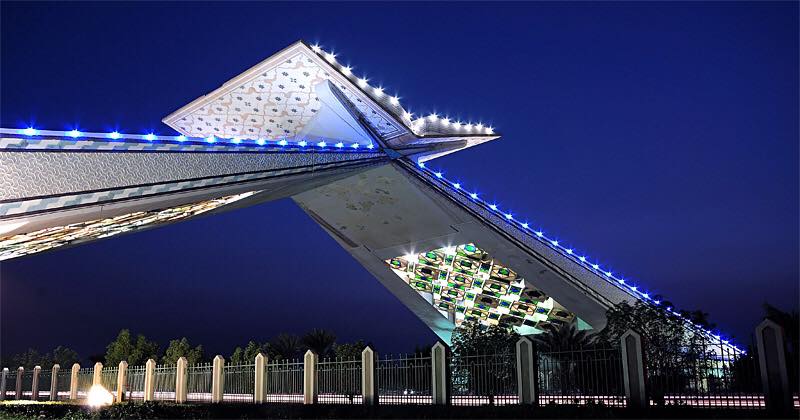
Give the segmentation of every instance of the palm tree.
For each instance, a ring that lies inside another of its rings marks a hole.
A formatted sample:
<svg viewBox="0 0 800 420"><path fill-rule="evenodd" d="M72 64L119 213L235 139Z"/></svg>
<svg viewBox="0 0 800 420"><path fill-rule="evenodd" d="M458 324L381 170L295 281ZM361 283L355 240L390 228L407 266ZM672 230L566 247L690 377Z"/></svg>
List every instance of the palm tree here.
<svg viewBox="0 0 800 420"><path fill-rule="evenodd" d="M332 347L336 340L336 336L330 332L322 329L313 329L304 335L301 341L306 347L321 356L327 355L331 351Z"/></svg>
<svg viewBox="0 0 800 420"><path fill-rule="evenodd" d="M548 324L544 326L544 332L535 336L535 340L541 350L547 352L551 352L586 349L590 348L596 344L595 336L583 330L578 330L574 324L563 324L559 326L552 324Z"/></svg>
<svg viewBox="0 0 800 420"><path fill-rule="evenodd" d="M277 356L284 359L290 359L295 358L300 347L300 339L295 335L283 333L274 338L270 344L270 348L274 353Z"/></svg>

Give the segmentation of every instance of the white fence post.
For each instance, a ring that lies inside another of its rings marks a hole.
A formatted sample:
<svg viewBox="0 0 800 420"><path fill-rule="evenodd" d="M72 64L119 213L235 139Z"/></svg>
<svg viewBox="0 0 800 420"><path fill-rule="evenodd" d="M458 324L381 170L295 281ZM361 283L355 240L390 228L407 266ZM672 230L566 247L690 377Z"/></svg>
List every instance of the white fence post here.
<svg viewBox="0 0 800 420"><path fill-rule="evenodd" d="M6 394L6 389L8 374L9 371L8 368L3 368L2 371L0 378L0 401L1 401L5 400Z"/></svg>
<svg viewBox="0 0 800 420"><path fill-rule="evenodd" d="M17 371L16 381L15 388L15 398L16 400L20 400L22 395L22 377L24 373L24 367L20 366Z"/></svg>
<svg viewBox="0 0 800 420"><path fill-rule="evenodd" d="M188 378L187 373L187 368L188 362L185 357L181 357L177 360L176 371L176 384L175 388L176 392L176 403L185 403L187 400L188 391L187 388L187 382Z"/></svg>
<svg viewBox="0 0 800 420"><path fill-rule="evenodd" d="M304 396L304 404L316 404L318 400L318 388L316 371L317 367L318 355L309 349L304 356L304 380L303 384Z"/></svg>
<svg viewBox="0 0 800 420"><path fill-rule="evenodd" d="M224 382L224 367L225 361L223 357L218 355L213 359L212 376L212 403L218 403L223 401Z"/></svg>
<svg viewBox="0 0 800 420"><path fill-rule="evenodd" d="M362 352L361 356L362 368L362 396L364 405L378 405L378 397L376 377L376 353L371 347L367 346Z"/></svg>
<svg viewBox="0 0 800 420"><path fill-rule="evenodd" d="M521 337L516 344L516 355L518 390L518 400L520 404L535 404L537 400L536 389L536 367L534 357L534 344L528 337Z"/></svg>
<svg viewBox="0 0 800 420"><path fill-rule="evenodd" d="M641 409L647 407L648 403L645 386L645 373L643 349L641 336L633 330L627 330L620 338L620 342L622 354L623 375L625 391L629 407Z"/></svg>
<svg viewBox="0 0 800 420"><path fill-rule="evenodd" d="M772 320L766 319L757 326L755 332L761 379L767 409L773 412L791 412L793 403L788 384L788 372L785 358L784 329Z"/></svg>
<svg viewBox="0 0 800 420"><path fill-rule="evenodd" d="M60 369L60 364L54 364L51 371L51 380L49 400L52 401L57 401L58 397L58 373Z"/></svg>
<svg viewBox="0 0 800 420"><path fill-rule="evenodd" d="M37 365L34 368L32 377L31 396L31 400L34 401L38 400L39 392L39 375L41 371L41 367Z"/></svg>
<svg viewBox="0 0 800 420"><path fill-rule="evenodd" d="M155 387L155 372L156 362L152 359L148 359L145 366L144 395L144 401L154 401Z"/></svg>
<svg viewBox="0 0 800 420"><path fill-rule="evenodd" d="M255 358L254 389L254 403L264 403L266 391L266 369L267 359L265 355L261 353L258 353Z"/></svg>
<svg viewBox="0 0 800 420"><path fill-rule="evenodd" d="M116 402L121 402L125 400L125 393L127 377L127 371L128 363L125 361L121 361L118 366L117 389Z"/></svg>
<svg viewBox="0 0 800 420"><path fill-rule="evenodd" d="M101 362L97 362L94 364L93 371L93 376L92 385L102 385L102 373L103 365ZM108 391L111 392L111 390Z"/></svg>
<svg viewBox="0 0 800 420"><path fill-rule="evenodd" d="M80 368L79 363L74 363L71 369L70 376L70 393L69 400L77 400L78 388L78 376Z"/></svg>
<svg viewBox="0 0 800 420"><path fill-rule="evenodd" d="M441 342L437 342L432 348L431 354L432 362L432 396L433 404L438 405L443 405L448 404L448 383L447 354L447 347Z"/></svg>

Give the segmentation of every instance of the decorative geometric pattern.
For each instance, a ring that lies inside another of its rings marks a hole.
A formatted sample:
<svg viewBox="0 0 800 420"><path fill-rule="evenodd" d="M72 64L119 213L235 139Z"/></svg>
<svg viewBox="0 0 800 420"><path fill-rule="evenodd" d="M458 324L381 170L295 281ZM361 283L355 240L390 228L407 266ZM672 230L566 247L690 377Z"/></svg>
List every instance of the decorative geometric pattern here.
<svg viewBox="0 0 800 420"><path fill-rule="evenodd" d="M313 171L344 166L340 163L336 162L310 167L298 167L244 174L224 176L194 180L165 183L141 187L137 186L83 194L74 194L5 203L0 204L0 217L5 217L53 209L62 209L82 205L98 203L165 193L256 180L261 178L303 173L304 172ZM366 162L370 160L354 160L353 163Z"/></svg>
<svg viewBox="0 0 800 420"><path fill-rule="evenodd" d="M249 139L298 139L303 130L320 111L322 105L314 89L316 85L334 78L328 69L321 67L306 51L299 52L270 67L266 67L249 79L240 83L233 89L220 95L197 109L187 113L177 112L174 119L169 116L166 122L185 135L202 137L212 135L224 137L239 137ZM401 130L399 126L383 117L362 100L350 91L344 91L346 95L375 130L382 135L391 135ZM334 80L343 89L343 84Z"/></svg>
<svg viewBox="0 0 800 420"><path fill-rule="evenodd" d="M532 333L531 329L541 330L546 324L562 324L571 322L575 316L552 299L525 281L511 268L507 267L473 244L464 244L454 247L437 249L414 255L399 256L386 261L390 268L411 287L419 292L432 295L432 305L444 313L453 314L456 327L464 321L472 321L487 325L502 325L512 327L525 333Z"/></svg>
<svg viewBox="0 0 800 420"><path fill-rule="evenodd" d="M43 229L35 232L4 237L0 237L0 261L44 251L66 245L78 241L83 241L110 237L115 235L140 229L158 224L183 220L240 200L248 197L258 192L254 191L160 210L130 213L111 218L90 221Z"/></svg>

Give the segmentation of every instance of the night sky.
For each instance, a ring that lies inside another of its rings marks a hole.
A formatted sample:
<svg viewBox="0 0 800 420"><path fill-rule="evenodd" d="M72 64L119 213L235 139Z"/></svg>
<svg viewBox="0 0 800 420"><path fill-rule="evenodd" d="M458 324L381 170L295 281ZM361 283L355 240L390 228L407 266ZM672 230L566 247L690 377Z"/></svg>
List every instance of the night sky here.
<svg viewBox="0 0 800 420"><path fill-rule="evenodd" d="M499 140L442 158L431 164L568 244L685 309L705 309L720 329L746 345L766 301L787 310L798 306L798 3L540 4L225 4L19 4L1 3L1 126L96 131L173 134L160 119L300 38L318 43L390 93L418 115L431 113L492 124L504 136ZM315 327L333 330L342 342L363 338L383 352L408 351L436 337L289 199L63 250L5 262L0 265L0 351L7 355L33 346L45 351L59 344L74 348L83 356L100 353L122 327L162 342L182 336L226 356L250 339L264 341L281 332L300 333Z"/></svg>

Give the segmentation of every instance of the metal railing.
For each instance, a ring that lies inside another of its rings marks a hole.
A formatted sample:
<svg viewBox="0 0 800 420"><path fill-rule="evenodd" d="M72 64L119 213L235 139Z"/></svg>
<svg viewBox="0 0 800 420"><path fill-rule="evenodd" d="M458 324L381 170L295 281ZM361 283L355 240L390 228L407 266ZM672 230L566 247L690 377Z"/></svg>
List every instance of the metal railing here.
<svg viewBox="0 0 800 420"><path fill-rule="evenodd" d="M595 403L600 403L610 406L625 406L626 404L621 355L619 348L591 348L587 349L546 352L537 353L539 404L566 404L581 405Z"/></svg>
<svg viewBox="0 0 800 420"><path fill-rule="evenodd" d="M145 366L129 366L127 369L127 377L125 383L125 400L144 400L145 376L146 370Z"/></svg>
<svg viewBox="0 0 800 420"><path fill-rule="evenodd" d="M71 376L71 368L59 368L57 375L57 400L68 400L70 396Z"/></svg>
<svg viewBox="0 0 800 420"><path fill-rule="evenodd" d="M104 367L101 372L100 384L113 395L116 397L117 393L117 387L119 368L117 367Z"/></svg>
<svg viewBox="0 0 800 420"><path fill-rule="evenodd" d="M267 385L265 401L270 402L279 402L302 403L304 398L303 384L304 364L302 361L285 359L267 363Z"/></svg>
<svg viewBox="0 0 800 420"><path fill-rule="evenodd" d="M713 408L764 408L765 404L761 385L758 361L753 355L747 355L740 351L733 350L721 341L692 340L679 348L651 346L645 347L648 397L651 405L678 405Z"/></svg>
<svg viewBox="0 0 800 420"><path fill-rule="evenodd" d="M453 356L449 357L451 384L451 405L505 405L518 403L516 355L510 351L505 353Z"/></svg>
<svg viewBox="0 0 800 420"><path fill-rule="evenodd" d="M223 401L228 402L254 402L255 372L255 364L241 364L239 365L228 365L224 366L223 377Z"/></svg>
<svg viewBox="0 0 800 420"><path fill-rule="evenodd" d="M213 366L207 362L203 364L191 365L187 367L187 401L196 402L211 402L212 382L212 376Z"/></svg>
<svg viewBox="0 0 800 420"><path fill-rule="evenodd" d="M87 398L88 393L93 383L93 376L94 368L82 368L78 371L77 384L77 399L83 399Z"/></svg>
<svg viewBox="0 0 800 420"><path fill-rule="evenodd" d="M154 399L164 401L175 401L176 382L177 370L176 365L163 365L161 366L156 366L154 370Z"/></svg>
<svg viewBox="0 0 800 420"><path fill-rule="evenodd" d="M318 388L318 402L323 403L346 404L360 404L363 402L362 395L362 364L361 360L346 360L334 358L335 359L323 359L318 362L316 371Z"/></svg>
<svg viewBox="0 0 800 420"><path fill-rule="evenodd" d="M50 398L52 371L48 369L49 370L41 370L38 377L38 400L49 400Z"/></svg>
<svg viewBox="0 0 800 420"><path fill-rule="evenodd" d="M432 361L430 356L416 355L399 355L378 359L376 370L376 379L378 386L378 398L379 404L432 404Z"/></svg>

